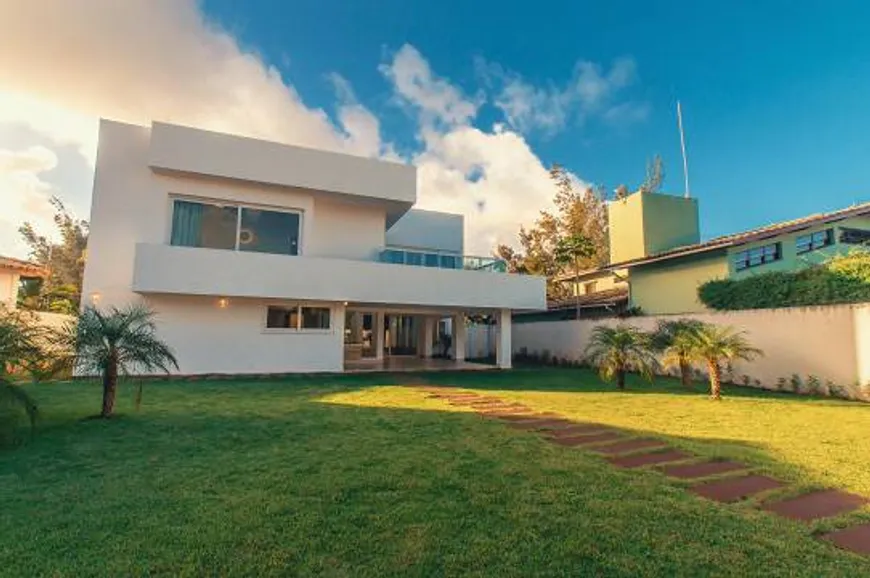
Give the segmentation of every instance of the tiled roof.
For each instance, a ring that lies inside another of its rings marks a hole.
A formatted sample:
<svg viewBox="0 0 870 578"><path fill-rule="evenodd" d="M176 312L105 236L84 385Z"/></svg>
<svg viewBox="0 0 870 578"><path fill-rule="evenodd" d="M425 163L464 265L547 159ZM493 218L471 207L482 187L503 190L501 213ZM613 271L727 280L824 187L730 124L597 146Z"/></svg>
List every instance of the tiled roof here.
<svg viewBox="0 0 870 578"><path fill-rule="evenodd" d="M44 277L47 273L44 268L37 264L15 258L0 256L0 270L4 269L13 270L27 276L38 277Z"/></svg>
<svg viewBox="0 0 870 578"><path fill-rule="evenodd" d="M678 247L648 256L620 262L603 267L603 269L612 269L669 259L682 256L694 254L741 245L808 228L815 225L829 223L856 216L870 214L870 201L832 212L817 214L789 221L768 225L747 231L719 237L700 243Z"/></svg>
<svg viewBox="0 0 870 578"><path fill-rule="evenodd" d="M628 300L628 287L617 287L615 288L601 291L578 297L570 297L558 300L548 300L547 306L548 310L559 309L568 309L577 307L579 301L580 308L601 307L609 305L615 305Z"/></svg>

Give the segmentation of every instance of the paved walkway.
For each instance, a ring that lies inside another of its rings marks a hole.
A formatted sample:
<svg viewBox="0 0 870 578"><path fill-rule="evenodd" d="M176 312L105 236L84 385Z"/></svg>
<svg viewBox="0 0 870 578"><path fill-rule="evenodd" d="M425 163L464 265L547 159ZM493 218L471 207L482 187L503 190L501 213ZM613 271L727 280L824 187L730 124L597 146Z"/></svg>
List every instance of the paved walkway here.
<svg viewBox="0 0 870 578"><path fill-rule="evenodd" d="M449 387L417 386L431 398L440 399L451 405L469 407L486 418L503 420L511 428L541 433L552 443L567 447L577 447L603 456L616 467L625 468L655 467L664 474L677 479L694 481L690 491L704 498L724 503L734 502L787 486L786 482L752 472L751 466L731 461L712 461L669 446L661 440L636 437L632 434L604 424L577 422L554 413L540 413L524 405ZM840 515L859 509L869 502L865 497L827 488L787 499L763 503L760 508L788 519L809 522ZM863 523L824 534L821 538L851 552L870 557L870 523ZM729 473L725 478L705 479Z"/></svg>

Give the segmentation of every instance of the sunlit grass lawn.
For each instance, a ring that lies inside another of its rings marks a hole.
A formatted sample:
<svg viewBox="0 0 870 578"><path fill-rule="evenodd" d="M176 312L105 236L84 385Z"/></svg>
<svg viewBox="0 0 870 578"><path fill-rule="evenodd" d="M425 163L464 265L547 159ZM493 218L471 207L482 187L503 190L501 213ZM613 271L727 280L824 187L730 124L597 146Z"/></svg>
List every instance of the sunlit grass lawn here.
<svg viewBox="0 0 870 578"><path fill-rule="evenodd" d="M25 447L0 453L0 574L12 576L166 575L481 576L857 576L870 574L870 563L812 539L809 529L745 508L723 507L702 501L655 472L621 472L586 452L553 446L534 435L452 409L387 376L301 377L280 382L175 382L146 384L143 410L134 414L130 387L122 391L118 420L81 420L99 409L99 387L89 383L32 386L45 418L37 437ZM856 472L868 455L866 429L850 438L858 420L868 420L867 407L833 402L805 402L773 397L735 397L713 407L703 396L662 393L606 393L589 373L562 370L438 376L434 379L524 400L546 409L684 439L681 443L701 451L746 457L795 479L834 479L856 490L866 489L866 474ZM820 423L763 437L764 420L789 424L823 417L837 434L819 440ZM829 447L827 463L815 446ZM781 417L801 411L804 418Z"/></svg>

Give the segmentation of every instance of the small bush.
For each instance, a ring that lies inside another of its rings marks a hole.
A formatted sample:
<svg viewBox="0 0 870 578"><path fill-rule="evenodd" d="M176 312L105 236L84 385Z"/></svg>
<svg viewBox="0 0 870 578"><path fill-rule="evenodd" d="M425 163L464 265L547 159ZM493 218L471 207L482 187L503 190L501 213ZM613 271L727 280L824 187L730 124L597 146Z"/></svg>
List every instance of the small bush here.
<svg viewBox="0 0 870 578"><path fill-rule="evenodd" d="M802 391L802 381L800 375L795 373L790 377L789 382L791 389L794 393L800 394Z"/></svg>
<svg viewBox="0 0 870 578"><path fill-rule="evenodd" d="M808 394L813 395L822 395L822 387L821 380L817 376L813 375L808 375L806 382L806 390Z"/></svg>
<svg viewBox="0 0 870 578"><path fill-rule="evenodd" d="M786 378L780 376L777 380L776 385L776 389L779 391L786 391L787 389L787 382Z"/></svg>

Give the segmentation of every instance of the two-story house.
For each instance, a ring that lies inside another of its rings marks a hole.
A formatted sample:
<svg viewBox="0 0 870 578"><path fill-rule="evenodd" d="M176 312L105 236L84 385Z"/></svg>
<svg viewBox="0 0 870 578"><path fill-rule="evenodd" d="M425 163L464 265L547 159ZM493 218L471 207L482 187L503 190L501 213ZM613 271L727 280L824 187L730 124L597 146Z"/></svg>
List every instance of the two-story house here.
<svg viewBox="0 0 870 578"><path fill-rule="evenodd" d="M160 123L138 126L103 120L101 124L94 182L90 235L82 301L103 308L143 300L156 312L160 336L176 351L182 374L307 372L386 367L392 356L432 357L446 341L453 361L463 361L467 316L489 315L497 321L496 362L500 368L511 367L511 311L545 308L545 279L505 273L501 261L464 256L463 216L412 209L417 199L416 169L412 166L298 147Z"/></svg>
<svg viewBox="0 0 870 578"><path fill-rule="evenodd" d="M704 311L705 307L698 298L698 286L712 279L736 279L771 271L789 271L818 264L832 257L870 244L870 202L729 235L701 242L697 199L650 192L637 192L622 199L608 202L610 265L578 274L567 274L560 279L572 285L583 306L588 303L592 314L602 311L618 311L627 307L636 307L648 314L677 314ZM548 318L564 318L574 312L572 300L568 299L551 308ZM538 313L521 317L532 320L544 317Z"/></svg>

